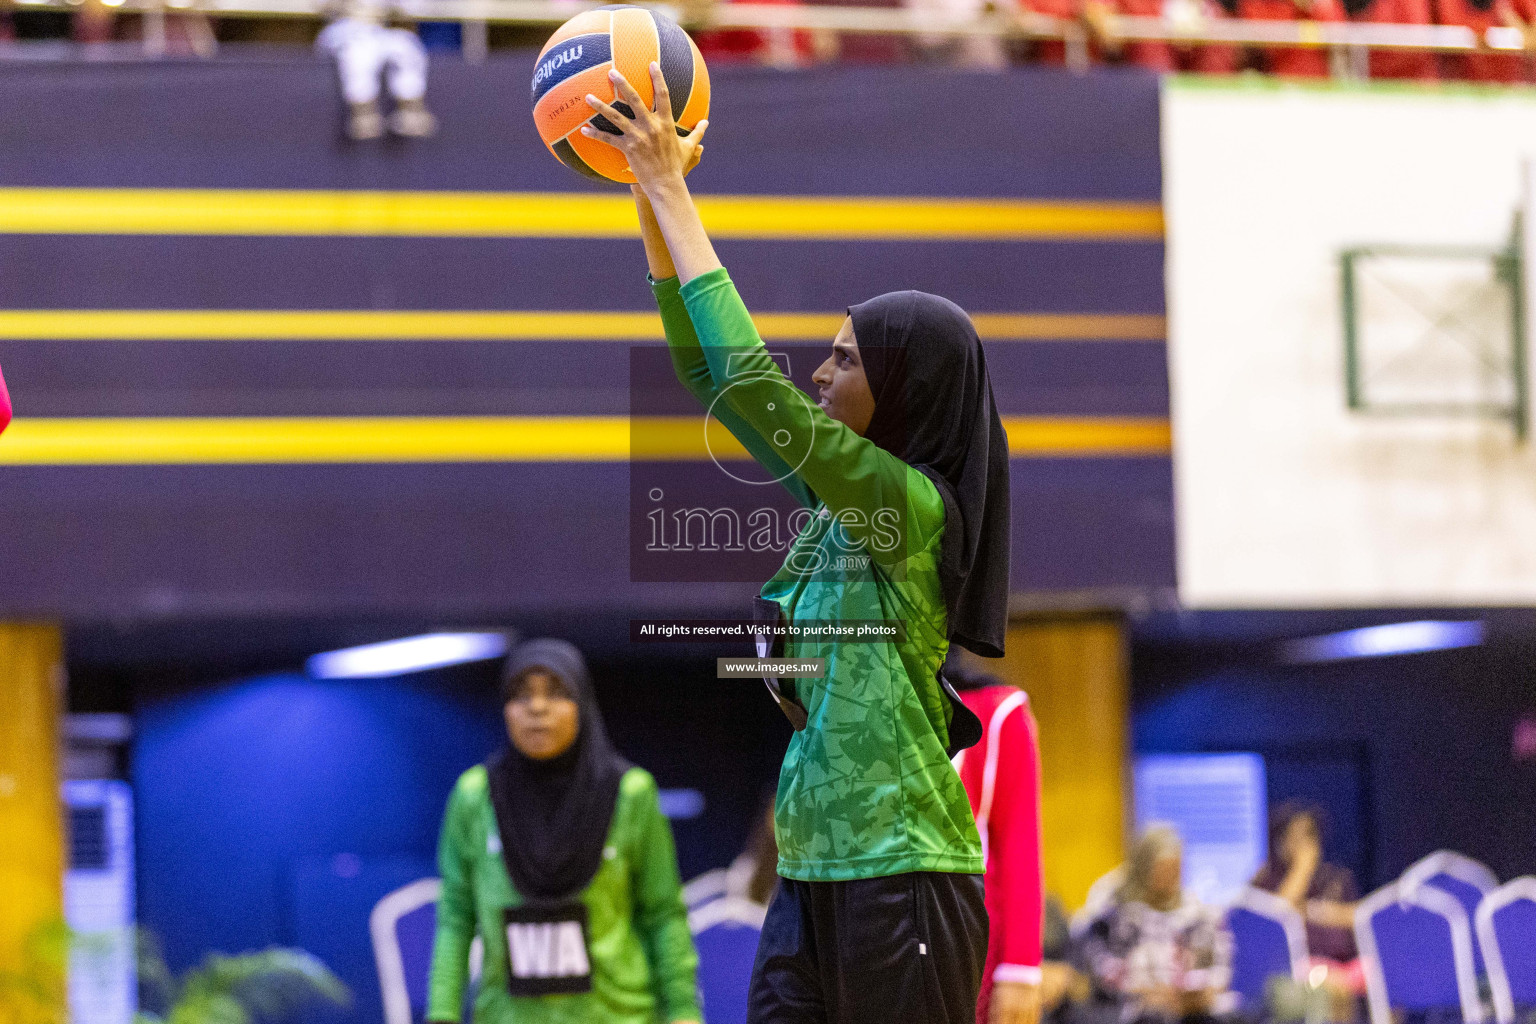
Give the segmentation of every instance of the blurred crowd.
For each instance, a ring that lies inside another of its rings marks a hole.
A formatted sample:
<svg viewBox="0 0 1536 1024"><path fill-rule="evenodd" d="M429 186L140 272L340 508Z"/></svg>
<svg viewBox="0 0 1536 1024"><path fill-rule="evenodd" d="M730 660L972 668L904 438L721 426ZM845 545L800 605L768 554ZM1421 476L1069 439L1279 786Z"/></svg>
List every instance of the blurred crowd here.
<svg viewBox="0 0 1536 1024"><path fill-rule="evenodd" d="M695 32L701 50L710 62L741 61L793 69L837 58L884 61L914 60L973 68L1000 68L1016 64L1128 64L1163 72L1236 73L1245 71L1301 79L1347 75L1391 80L1514 83L1536 81L1536 0L881 0L872 6L906 5L912 12L948 20L1053 18L1075 45L1057 38L987 35L941 35L883 36L804 29L719 29ZM66 11L16 7L13 0L0 0L0 43L22 36L68 38L85 44L155 39L158 52L209 54L225 38L301 42L292 18L278 35L251 28L256 19L215 21L183 7L154 19L119 11L123 0L78 0ZM1223 21L1454 26L1469 29L1485 41L1489 30L1504 34L1500 46L1518 48L1439 53L1407 49L1361 51L1353 60L1342 49L1317 46L1247 45L1135 39L1121 21L1126 17L1158 19L1181 34L1197 37L1212 24ZM691 12L707 21L709 0ZM753 3L795 4L801 0L749 0ZM504 40L507 46L526 42L520 36Z"/></svg>
<svg viewBox="0 0 1536 1024"><path fill-rule="evenodd" d="M1386 80L1516 83L1536 81L1536 0L904 0L909 9L952 19L1041 16L1058 20L1083 39L1081 54L1090 63L1135 65L1156 71L1219 74L1251 72L1297 79L1317 79L1346 74ZM1525 49L1445 53L1404 49L1370 51L1363 67L1348 66L1345 52L1322 47L1203 44L1127 38L1119 18L1156 18L1179 32L1198 37L1212 23L1236 19L1244 21L1465 27L1483 40L1489 30L1509 30L1505 38L1522 41ZM1012 39L993 36L918 36L883 47L863 42L859 48L893 59L908 58L980 69L1022 64L1061 65L1069 63L1071 48L1060 39ZM780 66L809 63L838 51L838 40L829 33L737 30L704 34L699 43L709 59L743 57Z"/></svg>
<svg viewBox="0 0 1536 1024"><path fill-rule="evenodd" d="M1235 1016L1238 1001L1231 991L1233 943L1224 923L1223 909L1205 904L1183 884L1182 843L1171 826L1155 825L1145 830L1133 845L1126 863L1096 882L1083 908L1069 922L1056 901L1047 902L1042 1003L1045 1018L1055 1024L1209 1024ZM1351 923L1357 892L1350 872L1323 859L1319 812L1305 805L1288 803L1277 808L1271 821L1269 858L1252 882L1253 887L1274 893L1297 909L1307 923L1313 989L1321 995L1327 1019L1338 1023L1357 1020L1364 982Z"/></svg>
<svg viewBox="0 0 1536 1024"><path fill-rule="evenodd" d="M1118 37L1116 16L1157 18L1198 35L1202 26L1229 18L1247 21L1462 26L1482 37L1490 28L1512 29L1530 43L1536 41L1531 31L1536 5L1529 0L1019 0L1026 10L1082 22L1088 30L1092 59L1133 64L1154 70L1226 74L1250 70L1288 78L1325 78L1337 72L1332 62L1344 54L1326 49L1285 46L1186 45L1161 41L1129 41ZM1530 81L1534 65L1526 52L1431 53L1423 50L1370 51L1367 72L1371 79L1432 81L1453 80L1510 83ZM1049 63L1061 61L1059 44L1036 45L1014 55L1018 59ZM922 0L931 3L963 2L959 0Z"/></svg>

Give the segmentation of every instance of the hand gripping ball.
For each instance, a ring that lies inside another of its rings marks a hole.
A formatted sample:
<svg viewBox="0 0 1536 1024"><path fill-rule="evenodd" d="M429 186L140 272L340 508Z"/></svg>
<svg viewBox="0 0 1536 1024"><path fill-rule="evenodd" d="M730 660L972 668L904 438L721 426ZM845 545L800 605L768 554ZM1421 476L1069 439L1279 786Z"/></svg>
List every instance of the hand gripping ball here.
<svg viewBox="0 0 1536 1024"><path fill-rule="evenodd" d="M650 9L628 5L612 5L580 13L561 26L544 46L538 57L532 81L533 117L541 138L557 159L574 171L598 180L631 183L636 181L622 152L604 142L584 137L578 129L585 123L616 135L616 129L584 101L589 92L627 114L630 109L617 98L607 72L616 67L648 105L655 101L648 64L659 62L669 93L672 113L679 135L688 135L707 114L711 92L704 60L690 37L672 19Z"/></svg>

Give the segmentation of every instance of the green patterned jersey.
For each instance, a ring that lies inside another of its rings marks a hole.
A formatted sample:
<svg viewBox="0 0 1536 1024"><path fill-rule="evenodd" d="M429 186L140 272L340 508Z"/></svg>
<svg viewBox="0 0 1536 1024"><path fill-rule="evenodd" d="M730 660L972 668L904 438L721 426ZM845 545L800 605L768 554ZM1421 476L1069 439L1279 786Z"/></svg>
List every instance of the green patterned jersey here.
<svg viewBox="0 0 1536 1024"><path fill-rule="evenodd" d="M724 268L679 286L675 278L653 284L679 380L806 506L805 521L781 568L762 590L796 625L877 620L903 623L904 633L896 642L860 643L822 638L790 640L785 657L826 659L821 678L795 680L796 695L808 712L807 728L794 734L781 769L775 814L780 875L801 881L839 881L916 871L983 872L981 845L966 792L946 753L950 710L936 677L947 651L947 618L937 566L945 520L941 497L929 478L827 415L789 383L771 359Z"/></svg>

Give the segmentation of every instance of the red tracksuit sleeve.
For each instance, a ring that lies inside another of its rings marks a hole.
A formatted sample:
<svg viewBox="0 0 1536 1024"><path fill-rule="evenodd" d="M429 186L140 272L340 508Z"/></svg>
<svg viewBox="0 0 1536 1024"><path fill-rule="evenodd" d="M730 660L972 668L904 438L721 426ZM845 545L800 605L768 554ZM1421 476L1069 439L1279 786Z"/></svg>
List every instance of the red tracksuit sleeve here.
<svg viewBox="0 0 1536 1024"><path fill-rule="evenodd" d="M997 909L1003 929L994 981L1038 982L1041 963L1044 904L1041 815L1041 776L1036 722L1027 704L1002 719L994 799L989 826L989 855L996 866L995 875L999 883Z"/></svg>
<svg viewBox="0 0 1536 1024"><path fill-rule="evenodd" d="M12 417L12 407L2 372L0 372L0 432L4 431Z"/></svg>

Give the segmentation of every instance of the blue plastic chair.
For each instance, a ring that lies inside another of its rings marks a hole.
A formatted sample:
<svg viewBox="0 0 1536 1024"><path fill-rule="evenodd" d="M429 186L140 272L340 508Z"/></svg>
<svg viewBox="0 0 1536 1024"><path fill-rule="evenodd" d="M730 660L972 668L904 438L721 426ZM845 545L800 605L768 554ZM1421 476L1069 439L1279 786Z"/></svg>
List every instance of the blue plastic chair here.
<svg viewBox="0 0 1536 1024"><path fill-rule="evenodd" d="M1260 889L1247 888L1237 897L1227 912L1226 923L1233 940L1232 976L1230 988L1239 998L1238 1009L1250 1018L1262 1015L1266 989L1271 978L1277 976L1288 977L1300 982L1305 980L1308 956L1304 921L1294 907L1274 894Z"/></svg>
<svg viewBox="0 0 1536 1024"><path fill-rule="evenodd" d="M433 877L416 880L390 893L377 903L370 915L369 926L381 988L385 1024L422 1024L426 1013L431 963L436 924L436 905L441 889L441 879ZM470 986L466 989L466 1008L472 1004L483 961L483 945L478 935L473 941L469 955Z"/></svg>
<svg viewBox="0 0 1536 1024"><path fill-rule="evenodd" d="M1399 878L1399 887L1406 892L1410 892L1425 884L1451 894L1460 903L1469 921L1474 919L1477 909L1485 896L1498 886L1497 878L1489 868L1474 859L1452 851L1441 850L1428 855L1408 867ZM1478 974L1484 971L1484 958L1480 943L1474 933L1473 940L1474 969Z"/></svg>
<svg viewBox="0 0 1536 1024"><path fill-rule="evenodd" d="M721 868L706 872L690 880L682 886L682 895L685 906L691 911L711 901L728 895L730 876L729 869Z"/></svg>
<svg viewBox="0 0 1536 1024"><path fill-rule="evenodd" d="M1357 905L1354 928L1366 978L1371 1024L1392 1024L1393 1010L1418 1011L1459 1011L1465 1024L1482 1024L1483 1012L1477 989L1471 928L1466 912L1456 898L1435 886L1422 885L1410 891L1396 882L1368 896Z"/></svg>
<svg viewBox="0 0 1536 1024"><path fill-rule="evenodd" d="M1500 1024L1513 1024L1518 1012L1536 1007L1536 878L1527 876L1517 878L1488 894L1479 906L1475 917L1476 929L1485 957L1496 1017Z"/></svg>
<svg viewBox="0 0 1536 1024"><path fill-rule="evenodd" d="M425 1016L432 949L436 925L435 910L441 887L439 878L424 878L393 891L380 900L370 915L370 931L381 987L385 1024L419 1024Z"/></svg>
<svg viewBox="0 0 1536 1024"><path fill-rule="evenodd" d="M747 999L749 983L765 913L765 907L738 897L724 896L707 902L689 913L689 923L699 958L698 981L705 1024L744 1024L747 1018Z"/></svg>

